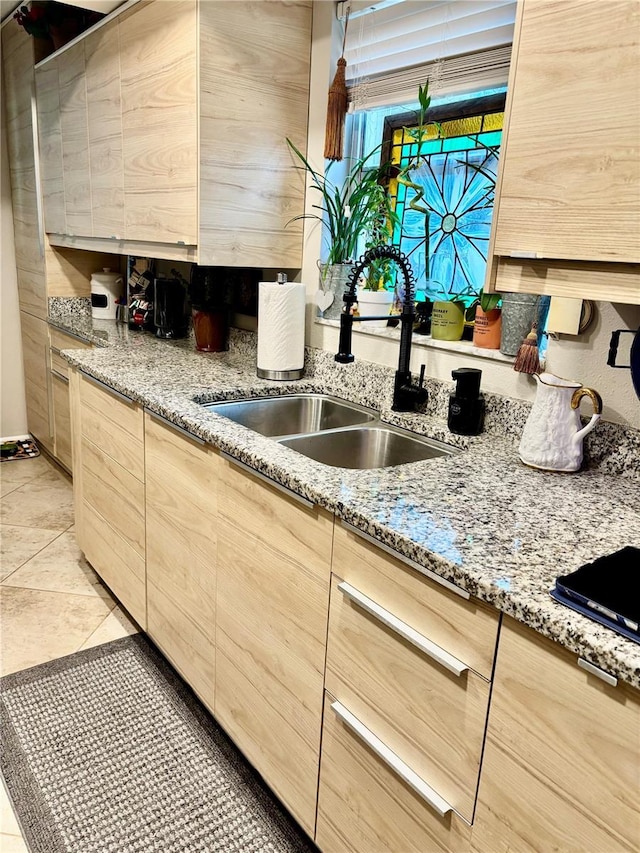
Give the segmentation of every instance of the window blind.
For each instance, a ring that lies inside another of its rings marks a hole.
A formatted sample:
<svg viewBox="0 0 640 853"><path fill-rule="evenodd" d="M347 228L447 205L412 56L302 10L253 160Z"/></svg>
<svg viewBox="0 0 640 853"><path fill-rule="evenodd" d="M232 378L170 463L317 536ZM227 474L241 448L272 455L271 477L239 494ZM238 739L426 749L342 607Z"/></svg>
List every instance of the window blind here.
<svg viewBox="0 0 640 853"><path fill-rule="evenodd" d="M382 0L356 12L348 22L344 56L347 61L346 75L351 109L362 109L410 102L415 100L418 84L430 78L430 93L440 95L463 94L506 85L508 73L515 15L516 0ZM347 3L339 3L338 13L346 12Z"/></svg>

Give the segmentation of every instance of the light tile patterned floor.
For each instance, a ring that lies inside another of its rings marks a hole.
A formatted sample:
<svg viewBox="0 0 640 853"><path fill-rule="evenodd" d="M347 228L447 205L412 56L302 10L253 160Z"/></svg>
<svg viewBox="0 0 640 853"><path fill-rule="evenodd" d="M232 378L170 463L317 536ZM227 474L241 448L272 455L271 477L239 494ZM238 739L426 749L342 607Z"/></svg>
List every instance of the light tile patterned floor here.
<svg viewBox="0 0 640 853"><path fill-rule="evenodd" d="M0 673L4 675L136 632L138 628L121 609L77 548L73 531L73 504L71 480L56 466L41 455L34 459L13 460L0 465ZM0 853L24 853L26 848L4 787L0 783Z"/></svg>

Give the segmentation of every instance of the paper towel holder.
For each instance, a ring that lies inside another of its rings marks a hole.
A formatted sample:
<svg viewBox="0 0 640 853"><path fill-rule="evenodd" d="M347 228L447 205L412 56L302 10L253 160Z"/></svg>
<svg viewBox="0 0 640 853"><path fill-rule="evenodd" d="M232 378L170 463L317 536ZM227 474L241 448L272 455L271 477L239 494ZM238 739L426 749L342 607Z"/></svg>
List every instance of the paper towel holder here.
<svg viewBox="0 0 640 853"><path fill-rule="evenodd" d="M280 381L289 381L298 380L302 378L304 374L304 364L302 367L288 370L273 370L258 366L256 370L258 378ZM276 276L276 285L283 285L288 283L288 278L286 273L282 272L278 272Z"/></svg>

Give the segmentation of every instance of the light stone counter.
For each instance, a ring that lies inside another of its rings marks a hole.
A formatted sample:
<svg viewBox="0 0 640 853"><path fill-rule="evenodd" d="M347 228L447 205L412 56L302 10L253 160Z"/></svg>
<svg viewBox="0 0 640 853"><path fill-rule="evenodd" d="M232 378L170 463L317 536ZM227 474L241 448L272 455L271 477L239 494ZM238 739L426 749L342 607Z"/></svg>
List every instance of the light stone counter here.
<svg viewBox="0 0 640 853"><path fill-rule="evenodd" d="M487 395L487 432L475 439L459 438L448 433L445 415L449 385L428 380L430 398L425 414L400 415L389 410L393 371L357 360L353 365L337 365L330 353L308 350L305 379L287 384L261 380L255 374L255 337L239 333L233 336L231 352L207 355L195 352L193 341L166 342L122 328L110 330L103 339L114 345L88 351L65 351L64 356L77 367L287 487L322 506L398 551L636 687L640 687L640 645L561 605L548 595L557 575L567 573L587 562L631 544L640 547L640 434L607 424L591 450L594 468L570 475L541 472L526 467L517 459L516 444L528 411L527 404ZM197 402L284 393L304 389L327 392L381 410L382 418L460 447L457 455L386 469L359 471L324 466L201 407Z"/></svg>

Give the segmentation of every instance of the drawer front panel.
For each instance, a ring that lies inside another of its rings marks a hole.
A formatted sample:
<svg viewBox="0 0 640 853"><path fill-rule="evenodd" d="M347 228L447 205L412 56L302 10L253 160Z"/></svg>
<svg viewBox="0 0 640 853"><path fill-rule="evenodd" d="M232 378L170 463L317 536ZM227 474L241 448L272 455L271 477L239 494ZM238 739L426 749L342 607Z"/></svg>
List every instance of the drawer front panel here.
<svg viewBox="0 0 640 853"><path fill-rule="evenodd" d="M145 414L146 510L146 539L148 630L150 635L211 711L213 711L215 643L215 614L217 539L217 456L211 448L200 446Z"/></svg>
<svg viewBox="0 0 640 853"><path fill-rule="evenodd" d="M488 705L490 684L470 669L457 676L443 664L409 642L363 609L338 588L339 580L335 576L332 583L327 664L326 688L364 724L463 816L470 821L473 814Z"/></svg>
<svg viewBox="0 0 640 853"><path fill-rule="evenodd" d="M325 701L316 842L324 853L346 853L350 851L365 851L369 853L436 853L464 853L470 849L471 828L455 812L440 816L380 758L359 739L358 735L337 717L331 707L333 697L326 693Z"/></svg>
<svg viewBox="0 0 640 853"><path fill-rule="evenodd" d="M119 536L144 560L145 550L144 484L84 437L82 443L82 486L84 499L102 516L112 529L114 537Z"/></svg>
<svg viewBox="0 0 640 853"><path fill-rule="evenodd" d="M69 386L55 375L51 376L54 419L55 457L70 471L72 470L71 431L69 396Z"/></svg>
<svg viewBox="0 0 640 853"><path fill-rule="evenodd" d="M336 523L334 540L333 572L370 598L378 602L431 641L459 659L486 678L490 678L494 661L500 612L475 599L465 600L363 540Z"/></svg>
<svg viewBox="0 0 640 853"><path fill-rule="evenodd" d="M74 349L83 350L91 349L94 347L91 343L79 340L66 334L60 330L50 326L49 329L51 347L60 350Z"/></svg>
<svg viewBox="0 0 640 853"><path fill-rule="evenodd" d="M111 527L89 503L83 502L82 523L84 532L83 547L86 558L142 629L146 631L145 561L124 540L117 535Z"/></svg>
<svg viewBox="0 0 640 853"><path fill-rule="evenodd" d="M63 357L59 355L52 349L51 352L51 366L52 370L64 377L68 377L69 371L69 364Z"/></svg>
<svg viewBox="0 0 640 853"><path fill-rule="evenodd" d="M136 404L128 404L83 378L80 385L82 435L88 439L140 481L144 480L143 410Z"/></svg>

